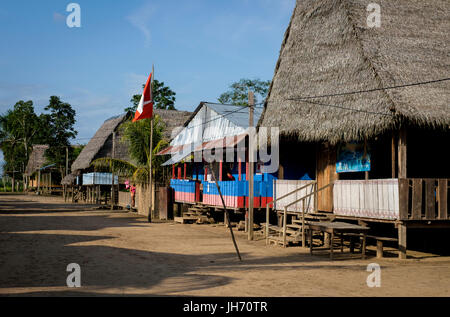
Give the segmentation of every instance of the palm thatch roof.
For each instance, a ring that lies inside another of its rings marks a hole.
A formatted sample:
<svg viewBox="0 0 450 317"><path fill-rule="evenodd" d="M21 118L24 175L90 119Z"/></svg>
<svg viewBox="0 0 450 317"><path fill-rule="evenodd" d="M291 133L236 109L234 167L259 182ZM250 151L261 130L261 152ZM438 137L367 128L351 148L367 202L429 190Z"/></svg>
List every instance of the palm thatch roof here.
<svg viewBox="0 0 450 317"><path fill-rule="evenodd" d="M368 12L367 7L371 0L298 0L285 34L263 115L259 122L260 126L279 127L281 135L294 136L305 141L324 141L335 142L368 139L387 130L398 128L399 124L409 124L449 130L450 122L450 81L395 89L382 89L370 92L314 99L288 100L297 97L316 96L381 88L434 80L450 77L450 0L375 0L381 7L381 27L369 28L367 22Z"/></svg>
<svg viewBox="0 0 450 317"><path fill-rule="evenodd" d="M30 176L36 171L44 166L46 162L45 151L50 147L47 145L33 145L33 149L28 161L25 173L26 176Z"/></svg>
<svg viewBox="0 0 450 317"><path fill-rule="evenodd" d="M130 116L129 112L106 120L96 133L80 153L74 162L71 167L72 173L89 168L92 161L97 158L106 157L111 157L112 155L113 132L116 131L116 135L115 158L127 160L129 159L128 152L128 146L122 142L118 142L120 139L118 126L122 123Z"/></svg>
<svg viewBox="0 0 450 317"><path fill-rule="evenodd" d="M67 175L62 179L61 184L64 185L70 185L74 184L74 183L76 179L76 175L75 175L72 173Z"/></svg>
<svg viewBox="0 0 450 317"><path fill-rule="evenodd" d="M128 151L129 145L122 140L122 132L119 128L121 124L131 118L132 114L129 112L106 120L89 142L83 149L72 165L72 173L77 174L82 170L89 168L91 163L97 158L112 157L113 141L113 132L116 132L115 158L127 161L131 161ZM173 110L155 109L154 113L159 116L166 126L164 131L164 135L169 141L172 134L172 130L183 125L185 120L192 114L189 112ZM69 177L66 181L70 181Z"/></svg>
<svg viewBox="0 0 450 317"><path fill-rule="evenodd" d="M186 121L188 120L192 113L191 112L174 110L154 109L155 114L161 117L162 122L164 122L166 128L163 132L165 138L169 141L172 139L183 126Z"/></svg>

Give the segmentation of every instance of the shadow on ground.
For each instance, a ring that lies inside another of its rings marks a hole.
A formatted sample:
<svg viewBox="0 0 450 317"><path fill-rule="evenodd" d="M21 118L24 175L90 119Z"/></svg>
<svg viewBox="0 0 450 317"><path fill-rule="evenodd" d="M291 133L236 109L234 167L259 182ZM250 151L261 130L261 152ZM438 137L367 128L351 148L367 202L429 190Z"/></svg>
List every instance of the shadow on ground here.
<svg viewBox="0 0 450 317"><path fill-rule="evenodd" d="M93 231L109 227L131 227L141 223L134 217L110 218L108 214L81 216L40 216L20 215L1 217L0 229L0 291L2 295L27 296L113 296L126 294L127 296L173 294L218 287L231 283L235 279L222 274L226 271L239 272L239 275L251 271L274 269L279 270L310 270L323 269L322 257L312 257L308 254L288 254L280 256L256 257L243 253L243 262L238 261L235 252L219 252L203 254L183 254L147 251L111 246L114 237L76 234L50 234L31 232L42 230L68 230ZM81 281L84 291L72 289L60 290L66 286L66 279L69 274L66 270L68 263L78 263L81 267ZM334 264L326 265L327 269L336 270L364 270L364 265L339 264L339 260ZM4 293L6 288L17 290L13 293ZM311 264L301 265L303 261ZM65 219L55 219L61 217Z"/></svg>

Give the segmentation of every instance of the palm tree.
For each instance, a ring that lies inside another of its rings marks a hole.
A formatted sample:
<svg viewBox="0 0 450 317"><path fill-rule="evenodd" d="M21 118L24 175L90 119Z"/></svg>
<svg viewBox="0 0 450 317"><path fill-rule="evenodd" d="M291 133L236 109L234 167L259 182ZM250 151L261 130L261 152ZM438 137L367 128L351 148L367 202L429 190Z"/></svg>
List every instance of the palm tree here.
<svg viewBox="0 0 450 317"><path fill-rule="evenodd" d="M148 183L149 169L149 162L150 120L142 120L135 122L129 120L120 127L123 135L121 142L126 142L129 146L129 155L133 162L118 159L106 158L100 158L93 161L91 165L99 169L106 169L116 174L124 176L131 177L134 182L141 183ZM153 123L153 139L152 160L152 166L153 176L156 181L162 179L162 171L158 168L163 162L162 158L155 155L169 143L164 139L163 134L165 126L158 115L155 115Z"/></svg>

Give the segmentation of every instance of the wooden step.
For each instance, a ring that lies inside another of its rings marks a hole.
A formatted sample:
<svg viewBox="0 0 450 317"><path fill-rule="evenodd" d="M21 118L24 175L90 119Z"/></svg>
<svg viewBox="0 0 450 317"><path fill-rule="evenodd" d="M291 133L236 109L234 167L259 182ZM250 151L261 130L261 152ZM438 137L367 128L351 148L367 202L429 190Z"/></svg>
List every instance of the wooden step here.
<svg viewBox="0 0 450 317"><path fill-rule="evenodd" d="M269 236L268 239L269 240L283 243L284 241L283 237L281 236ZM299 240L295 238L290 236L286 236L286 243L293 242L298 242Z"/></svg>
<svg viewBox="0 0 450 317"><path fill-rule="evenodd" d="M287 229L286 232L286 234L292 236L296 236L300 235L301 237L301 231L289 229Z"/></svg>
<svg viewBox="0 0 450 317"><path fill-rule="evenodd" d="M198 217L189 217L183 216L185 217L174 217L174 221L178 223L184 224L187 223L192 223L198 220Z"/></svg>
<svg viewBox="0 0 450 317"><path fill-rule="evenodd" d="M302 226L301 225L293 224L288 224L287 227L290 228L298 229L302 229Z"/></svg>

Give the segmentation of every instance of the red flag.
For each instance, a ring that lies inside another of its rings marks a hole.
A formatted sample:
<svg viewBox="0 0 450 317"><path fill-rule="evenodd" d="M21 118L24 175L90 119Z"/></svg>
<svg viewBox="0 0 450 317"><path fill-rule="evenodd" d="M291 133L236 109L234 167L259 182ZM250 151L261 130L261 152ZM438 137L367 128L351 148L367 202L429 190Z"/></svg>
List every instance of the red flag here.
<svg viewBox="0 0 450 317"><path fill-rule="evenodd" d="M143 119L147 118L151 118L153 113L153 101L151 87L152 77L152 73L151 73L148 79L144 89L143 93L133 120L133 122Z"/></svg>

